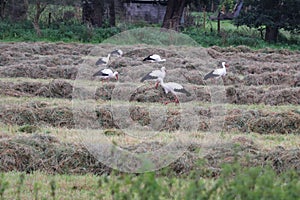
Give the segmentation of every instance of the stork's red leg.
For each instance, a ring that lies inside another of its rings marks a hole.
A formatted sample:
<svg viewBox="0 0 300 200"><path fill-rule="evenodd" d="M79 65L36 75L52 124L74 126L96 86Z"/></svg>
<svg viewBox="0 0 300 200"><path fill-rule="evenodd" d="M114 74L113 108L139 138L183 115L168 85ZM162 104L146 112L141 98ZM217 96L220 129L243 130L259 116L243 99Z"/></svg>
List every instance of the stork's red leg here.
<svg viewBox="0 0 300 200"><path fill-rule="evenodd" d="M179 104L179 100L177 96L175 94L175 100L174 101L176 105Z"/></svg>

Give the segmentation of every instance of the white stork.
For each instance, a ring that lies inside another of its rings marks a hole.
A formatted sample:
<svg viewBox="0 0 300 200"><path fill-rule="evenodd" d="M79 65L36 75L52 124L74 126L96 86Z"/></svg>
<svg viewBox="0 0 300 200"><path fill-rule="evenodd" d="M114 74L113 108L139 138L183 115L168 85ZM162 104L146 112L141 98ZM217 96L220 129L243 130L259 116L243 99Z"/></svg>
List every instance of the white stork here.
<svg viewBox="0 0 300 200"><path fill-rule="evenodd" d="M106 80L110 80L112 78L116 78L114 79L118 80L118 72L116 71L114 72L110 69L106 68L104 69L103 69L95 73L93 76L99 76L102 80L102 81Z"/></svg>
<svg viewBox="0 0 300 200"><path fill-rule="evenodd" d="M107 54L109 55L107 57L103 57L99 59L98 60L96 63L96 65L107 65L109 61L111 54Z"/></svg>
<svg viewBox="0 0 300 200"><path fill-rule="evenodd" d="M154 54L150 55L147 57L143 59L143 61L158 62L163 62L167 60L165 59L161 59L161 57L157 54Z"/></svg>
<svg viewBox="0 0 300 200"><path fill-rule="evenodd" d="M154 70L149 73L142 78L141 81L142 82L146 81L147 80L151 80L156 81L156 83L155 88L157 89L159 82L158 83L158 78L164 79L166 74L166 69L165 67L161 67L161 70Z"/></svg>
<svg viewBox="0 0 300 200"><path fill-rule="evenodd" d="M176 104L179 103L179 100L177 96L180 92L181 93L186 94L186 96L191 96L191 94L186 90L185 90L183 86L177 83L173 82L164 83L163 79L162 78L158 78L158 80L160 84L164 90L167 95L170 92L174 95L175 99L175 101L174 101Z"/></svg>
<svg viewBox="0 0 300 200"><path fill-rule="evenodd" d="M204 80L206 80L210 78L217 78L217 79L221 77L226 75L226 68L230 67L228 66L230 65L226 64L226 62L222 62L222 68L220 68L213 70L209 73L204 76Z"/></svg>
<svg viewBox="0 0 300 200"><path fill-rule="evenodd" d="M124 52L120 49L117 49L115 50L110 53L112 56L115 55L118 57L122 57L123 53Z"/></svg>

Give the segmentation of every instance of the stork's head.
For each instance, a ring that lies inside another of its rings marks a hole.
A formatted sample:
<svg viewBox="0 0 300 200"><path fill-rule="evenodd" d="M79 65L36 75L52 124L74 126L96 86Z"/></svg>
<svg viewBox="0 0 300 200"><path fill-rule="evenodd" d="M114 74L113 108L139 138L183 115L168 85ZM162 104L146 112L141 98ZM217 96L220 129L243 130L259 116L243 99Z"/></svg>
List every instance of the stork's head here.
<svg viewBox="0 0 300 200"><path fill-rule="evenodd" d="M230 65L225 62L222 62L222 66L228 68L229 66Z"/></svg>
<svg viewBox="0 0 300 200"><path fill-rule="evenodd" d="M161 71L166 72L166 68L165 67L161 67Z"/></svg>

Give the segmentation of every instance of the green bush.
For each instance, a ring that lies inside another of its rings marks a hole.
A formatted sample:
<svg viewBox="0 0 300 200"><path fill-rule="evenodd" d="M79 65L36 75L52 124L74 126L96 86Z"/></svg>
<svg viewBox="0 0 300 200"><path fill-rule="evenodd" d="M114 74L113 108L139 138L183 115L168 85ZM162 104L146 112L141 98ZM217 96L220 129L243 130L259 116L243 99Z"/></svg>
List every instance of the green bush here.
<svg viewBox="0 0 300 200"><path fill-rule="evenodd" d="M55 42L59 41L68 42L99 43L123 31L129 30L131 29L145 27L145 23L129 24L121 24L117 27L89 28L85 24L73 23L53 23L49 26L46 24L41 24L41 31L42 35L38 37L30 20L22 23L13 23L9 21L0 21L0 40L5 41L48 41ZM300 41L299 37L291 34L288 38L286 33L280 35L278 44L269 44L260 38L260 35L257 30L244 28L240 27L235 29L227 22L222 25L226 30L222 29L219 35L216 30L208 28L205 30L195 27L184 28L181 32L190 37L203 47L207 47L215 45L223 47L232 46L245 45L254 48L263 48L267 47L278 48L288 48L294 50L300 50ZM138 41L149 43L149 41L153 41L150 34L150 37L146 37ZM148 25L152 27L159 27L159 25ZM161 38L162 44L167 42L163 42L164 38ZM136 41L134 37L132 41ZM157 37L155 34L153 38ZM229 28L226 29L227 25Z"/></svg>

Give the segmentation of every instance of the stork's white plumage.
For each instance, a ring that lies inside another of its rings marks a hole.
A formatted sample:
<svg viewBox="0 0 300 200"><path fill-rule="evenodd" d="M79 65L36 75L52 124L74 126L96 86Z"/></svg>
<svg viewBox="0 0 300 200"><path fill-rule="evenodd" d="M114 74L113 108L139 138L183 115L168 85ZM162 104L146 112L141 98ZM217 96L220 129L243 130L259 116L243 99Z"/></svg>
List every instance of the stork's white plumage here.
<svg viewBox="0 0 300 200"><path fill-rule="evenodd" d="M160 84L164 90L167 95L170 92L174 95L175 99L174 103L179 103L179 100L177 96L180 92L181 93L186 94L186 96L191 96L191 94L186 90L185 89L182 85L179 84L174 82L170 82L164 83L163 79L162 78L158 78L158 80Z"/></svg>
<svg viewBox="0 0 300 200"><path fill-rule="evenodd" d="M93 76L98 76L103 80L108 80L112 78L116 78L114 79L118 80L118 72L116 71L114 72L110 69L106 68L104 69L103 69L95 73Z"/></svg>
<svg viewBox="0 0 300 200"><path fill-rule="evenodd" d="M158 62L163 62L167 60L165 59L161 59L161 57L157 54L154 54L150 55L147 57L143 59L143 61Z"/></svg>
<svg viewBox="0 0 300 200"><path fill-rule="evenodd" d="M99 59L98 60L96 63L96 65L107 65L109 61L111 54L107 54L109 55L107 57L103 57Z"/></svg>
<svg viewBox="0 0 300 200"><path fill-rule="evenodd" d="M123 53L124 52L120 49L117 49L111 52L112 57L114 55L116 55L118 57L122 57Z"/></svg>
<svg viewBox="0 0 300 200"><path fill-rule="evenodd" d="M222 62L222 68L220 68L213 70L209 73L204 76L204 80L206 80L210 78L219 78L226 75L226 68L230 67L228 66L230 65L226 64L226 62Z"/></svg>
<svg viewBox="0 0 300 200"><path fill-rule="evenodd" d="M141 81L142 82L149 80L152 81L156 81L156 85L155 88L159 87L158 86L158 78L164 79L166 74L166 70L165 67L161 67L161 70L154 70L149 73L142 78Z"/></svg>

